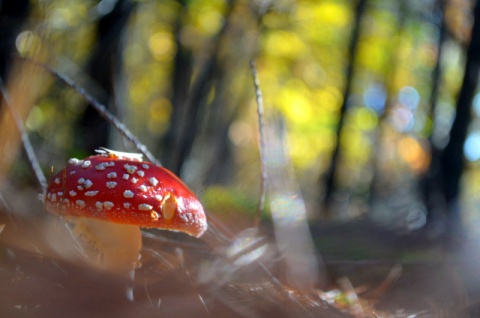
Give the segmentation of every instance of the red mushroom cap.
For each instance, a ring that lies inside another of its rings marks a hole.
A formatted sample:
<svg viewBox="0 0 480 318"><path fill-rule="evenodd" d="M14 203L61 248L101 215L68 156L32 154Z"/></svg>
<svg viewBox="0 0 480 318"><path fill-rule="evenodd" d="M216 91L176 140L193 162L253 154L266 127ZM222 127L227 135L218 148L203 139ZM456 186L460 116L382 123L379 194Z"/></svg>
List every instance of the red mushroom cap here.
<svg viewBox="0 0 480 318"><path fill-rule="evenodd" d="M99 155L94 155L83 160L69 159L69 165L54 176L48 185L45 198L45 206L49 212L64 216L75 216L99 219L117 223L137 225L141 227L156 228L183 232L196 237L201 236L207 229L206 217L202 206L197 198L179 178L169 171L163 168L141 160L141 155L117 152L102 148Z"/></svg>

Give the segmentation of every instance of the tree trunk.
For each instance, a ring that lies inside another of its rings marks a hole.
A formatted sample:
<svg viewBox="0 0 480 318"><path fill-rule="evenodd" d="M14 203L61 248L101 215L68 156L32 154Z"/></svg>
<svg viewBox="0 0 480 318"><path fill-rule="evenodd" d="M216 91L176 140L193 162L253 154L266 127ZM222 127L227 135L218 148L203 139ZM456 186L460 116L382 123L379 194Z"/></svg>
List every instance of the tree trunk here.
<svg viewBox="0 0 480 318"><path fill-rule="evenodd" d="M431 157L430 166L427 172L421 178L419 182L420 189L422 193L424 203L427 209L427 224L431 225L436 222L441 220L445 213L445 201L439 181L441 167L440 160L442 149L433 141L433 130L429 138L429 144L431 148ZM439 94L439 89L441 85L442 71L441 67L443 46L447 35L446 29L445 12L445 0L437 0L439 36L437 42L437 58L435 66L432 73L432 84L430 98L430 103L429 117L434 121Z"/></svg>
<svg viewBox="0 0 480 318"><path fill-rule="evenodd" d="M26 19L29 13L29 9L30 5L28 0L21 0L17 1L0 1L0 77L4 83L8 83L8 73L12 64L12 55L15 51L15 42L24 20Z"/></svg>
<svg viewBox="0 0 480 318"><path fill-rule="evenodd" d="M175 149L180 134L182 119L185 113L186 104L192 76L192 52L188 49L184 47L180 40L184 18L187 13L188 4L186 0L178 0L181 7L176 20L174 33L175 35L175 41L177 49L174 59L174 67L172 75L172 95L171 97L172 111L169 128L163 139L163 146L162 161L165 167L172 169L175 165Z"/></svg>
<svg viewBox="0 0 480 318"><path fill-rule="evenodd" d="M340 140L348 104L348 98L350 94L353 78L355 71L357 47L360 34L360 29L361 21L367 5L367 0L359 0L355 10L355 19L352 28L352 33L349 45L348 56L348 64L345 75L346 79L346 82L343 93L343 102L340 109L339 120L337 124L336 132L337 142L332 154L329 168L327 171L325 178L325 194L323 202L323 213L327 216L329 216L335 190L335 181L337 166L340 155Z"/></svg>
<svg viewBox="0 0 480 318"><path fill-rule="evenodd" d="M443 175L443 191L448 211L448 228L451 230L458 230L460 225L460 213L458 205L460 190L460 181L464 167L463 147L467 136L468 128L471 118L471 106L477 88L480 65L480 2L477 2L474 10L474 22L472 31L470 44L467 51L465 69L462 86L457 100L456 116L451 129L449 142L442 153L441 160L441 167Z"/></svg>
<svg viewBox="0 0 480 318"><path fill-rule="evenodd" d="M178 138L174 148L176 149L171 149L174 159L170 168L176 175L180 175L181 170L191 151L196 137L199 131L200 118L205 110L205 106L207 97L210 92L212 85L218 66L218 57L222 44L222 40L225 35L229 25L229 21L236 3L236 0L228 0L224 22L220 30L214 40L215 46L211 54L207 59L199 72L197 79L193 84L189 92L188 97L182 119L179 128L180 129Z"/></svg>
<svg viewBox="0 0 480 318"><path fill-rule="evenodd" d="M119 78L122 70L122 38L130 16L134 8L135 4L128 0L119 0L113 9L99 20L97 29L98 31L98 38L97 45L91 57L88 67L88 73L98 86L93 88L92 95L114 113L118 113L113 107L116 82ZM91 153L99 147L109 145L109 140L110 126L102 116L95 110L91 107L87 107L79 123L81 133L77 134L78 137L77 142L78 147Z"/></svg>

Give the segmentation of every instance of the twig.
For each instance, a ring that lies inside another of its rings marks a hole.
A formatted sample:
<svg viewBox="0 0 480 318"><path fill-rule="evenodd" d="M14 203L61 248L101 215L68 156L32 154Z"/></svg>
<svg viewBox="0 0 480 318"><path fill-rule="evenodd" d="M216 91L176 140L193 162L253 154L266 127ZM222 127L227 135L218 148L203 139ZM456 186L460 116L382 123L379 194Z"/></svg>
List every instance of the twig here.
<svg viewBox="0 0 480 318"><path fill-rule="evenodd" d="M93 108L123 135L127 139L133 144L136 149L140 152L151 162L159 166L162 166L159 160L157 160L144 144L140 142L138 138L112 113L103 105L84 89L78 85L71 79L65 75L55 70L51 67L45 64L23 57L20 59L41 67L53 75L57 77L68 86L74 89L87 100Z"/></svg>
<svg viewBox="0 0 480 318"><path fill-rule="evenodd" d="M357 294L352 284L348 278L347 277L343 277L339 279L338 278L338 283L345 296L347 300L350 304L350 310L354 317L365 317L365 313L359 299Z"/></svg>
<svg viewBox="0 0 480 318"><path fill-rule="evenodd" d="M37 180L42 189L45 190L47 186L47 181L45 176L42 170L32 145L26 132L23 123L18 116L13 106L9 95L7 89L4 84L2 79L0 77L0 90L2 94L6 104L11 112L18 130L20 133L23 147L28 158Z"/></svg>
<svg viewBox="0 0 480 318"><path fill-rule="evenodd" d="M260 85L257 71L254 60L251 60L250 63L251 73L252 73L256 97L259 131L259 145L261 168L261 174L260 195L257 207L257 212L254 225L255 229L259 227L260 219L265 207L266 187L267 177L266 164L265 151L266 147L264 127L265 127L263 105L263 100L262 93L260 89Z"/></svg>
<svg viewBox="0 0 480 318"><path fill-rule="evenodd" d="M0 191L0 209L3 208L7 212L6 214L10 219L12 221L10 225L17 226L16 223L16 219L13 213L11 208L4 198L4 197Z"/></svg>
<svg viewBox="0 0 480 318"><path fill-rule="evenodd" d="M396 264L390 271L386 278L381 282L379 286L375 287L373 290L365 292L363 296L364 298L367 297L373 302L377 302L383 294L392 287L394 283L398 280L401 275L402 271L402 267L400 264Z"/></svg>
<svg viewBox="0 0 480 318"><path fill-rule="evenodd" d="M243 256L256 250L261 248L262 247L267 246L268 242L268 238L266 237L260 237L254 241L253 242L248 244L243 248L239 251L232 255L228 255L225 257L228 262L232 263L234 262Z"/></svg>

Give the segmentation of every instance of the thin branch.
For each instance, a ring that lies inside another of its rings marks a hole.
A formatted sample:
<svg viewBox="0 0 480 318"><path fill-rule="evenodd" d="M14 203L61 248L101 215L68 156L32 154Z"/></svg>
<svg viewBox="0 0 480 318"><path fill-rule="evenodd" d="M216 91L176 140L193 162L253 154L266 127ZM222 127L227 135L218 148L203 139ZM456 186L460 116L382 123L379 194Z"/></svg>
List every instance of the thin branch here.
<svg viewBox="0 0 480 318"><path fill-rule="evenodd" d="M9 109L13 117L18 130L21 135L22 144L31 166L33 170L37 180L42 190L45 190L47 186L47 181L45 176L42 170L32 145L27 134L23 123L19 117L13 106L9 95L7 89L4 84L0 77L0 90L5 102Z"/></svg>
<svg viewBox="0 0 480 318"><path fill-rule="evenodd" d="M162 166L159 160L157 160L144 144L140 142L138 138L112 113L103 105L84 89L78 85L71 79L65 75L55 70L51 67L45 64L26 58L21 59L25 61L41 67L53 75L57 77L68 86L74 89L87 100L88 103L113 126L119 131L121 135L131 142L137 150L141 153L151 162L159 166Z"/></svg>
<svg viewBox="0 0 480 318"><path fill-rule="evenodd" d="M260 85L257 71L254 60L250 60L250 66L255 90L257 106L258 121L259 131L259 145L261 168L261 176L260 195L257 207L257 212L254 225L257 229L260 222L261 216L264 210L265 205L267 174L265 153L266 147L265 134L264 130L265 126L264 117L263 102L263 98L262 93L260 89Z"/></svg>

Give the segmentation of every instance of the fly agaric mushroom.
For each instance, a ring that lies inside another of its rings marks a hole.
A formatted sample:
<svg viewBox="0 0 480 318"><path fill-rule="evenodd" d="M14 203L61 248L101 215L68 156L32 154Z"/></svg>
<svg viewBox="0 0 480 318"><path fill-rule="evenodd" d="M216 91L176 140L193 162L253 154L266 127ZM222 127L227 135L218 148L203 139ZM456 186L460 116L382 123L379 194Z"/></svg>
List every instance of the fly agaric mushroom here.
<svg viewBox="0 0 480 318"><path fill-rule="evenodd" d="M90 218L123 224L129 224L149 228L157 228L183 232L195 237L200 237L207 229L206 217L202 206L197 198L182 181L169 171L152 163L142 161L142 154L136 154L113 151L102 147L95 155L82 160L70 159L68 166L55 175L48 185L45 197L45 205L48 211L57 215Z"/></svg>

